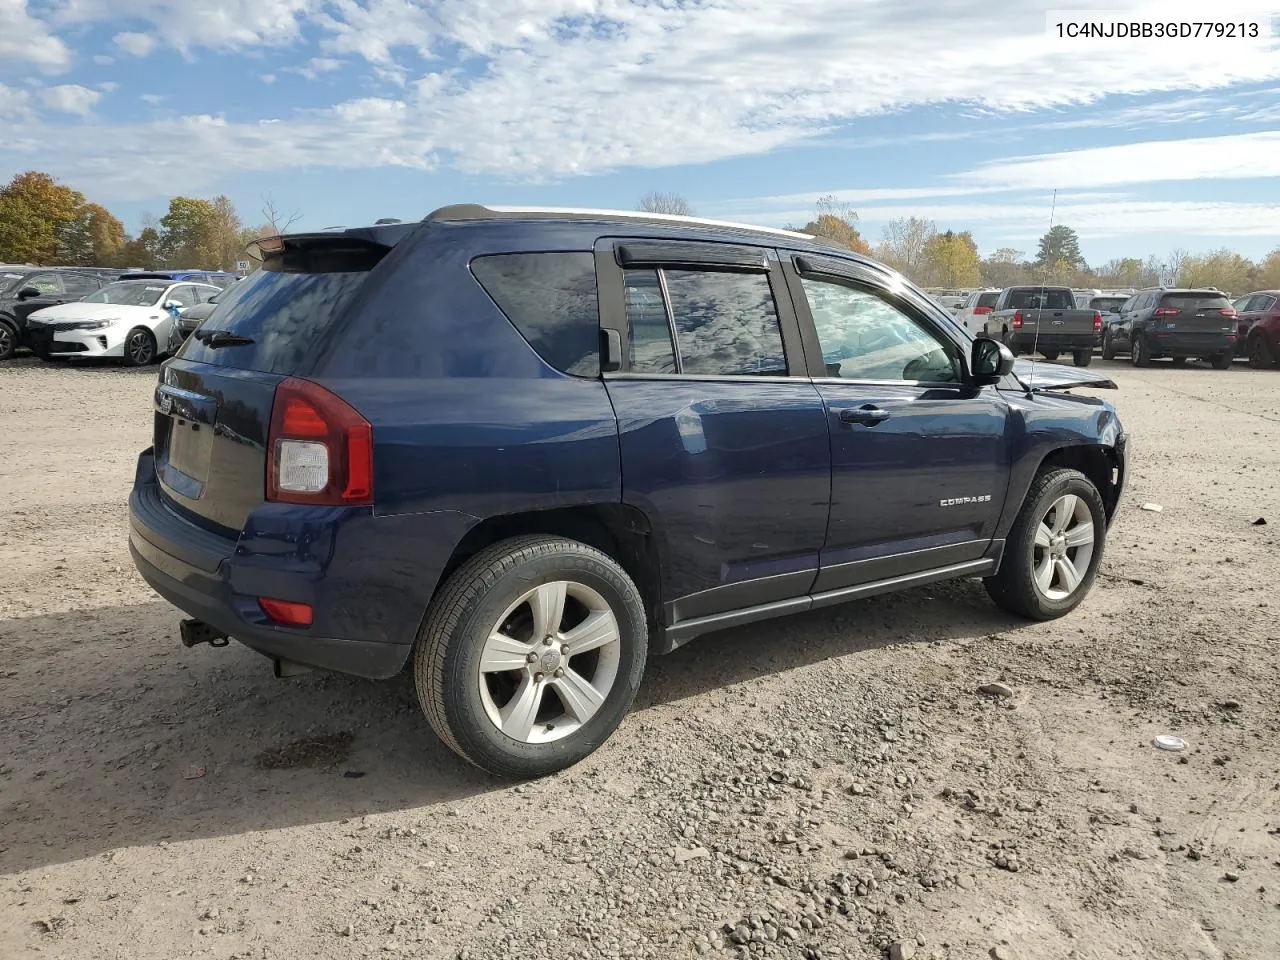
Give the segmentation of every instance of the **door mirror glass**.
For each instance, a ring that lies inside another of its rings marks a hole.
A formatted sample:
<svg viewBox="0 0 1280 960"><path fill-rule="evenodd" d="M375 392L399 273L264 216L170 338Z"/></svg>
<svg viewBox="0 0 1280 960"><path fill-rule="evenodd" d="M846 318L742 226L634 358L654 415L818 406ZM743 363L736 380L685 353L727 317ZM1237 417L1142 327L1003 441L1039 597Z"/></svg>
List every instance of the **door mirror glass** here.
<svg viewBox="0 0 1280 960"><path fill-rule="evenodd" d="M989 338L981 337L974 340L971 355L971 369L974 383L979 386L994 384L1013 371L1015 360L1014 355L1002 342Z"/></svg>

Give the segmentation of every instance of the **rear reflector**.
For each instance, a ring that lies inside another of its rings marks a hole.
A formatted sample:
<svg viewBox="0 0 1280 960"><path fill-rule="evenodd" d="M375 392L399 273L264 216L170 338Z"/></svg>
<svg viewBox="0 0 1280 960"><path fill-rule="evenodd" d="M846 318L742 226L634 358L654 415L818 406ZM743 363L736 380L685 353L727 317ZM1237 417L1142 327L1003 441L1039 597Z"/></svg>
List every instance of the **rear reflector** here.
<svg viewBox="0 0 1280 960"><path fill-rule="evenodd" d="M1012 320L1012 326L1015 328L1021 328L1023 325L1023 315L1021 311L1015 311Z"/></svg>
<svg viewBox="0 0 1280 960"><path fill-rule="evenodd" d="M259 605L267 616L278 623L289 626L297 626L301 627L310 626L313 621L313 609L309 604L269 598L259 598Z"/></svg>
<svg viewBox="0 0 1280 960"><path fill-rule="evenodd" d="M277 385L268 437L267 495L269 501L338 506L371 504L373 500L372 429L367 420L342 399L318 384L299 378L288 378Z"/></svg>

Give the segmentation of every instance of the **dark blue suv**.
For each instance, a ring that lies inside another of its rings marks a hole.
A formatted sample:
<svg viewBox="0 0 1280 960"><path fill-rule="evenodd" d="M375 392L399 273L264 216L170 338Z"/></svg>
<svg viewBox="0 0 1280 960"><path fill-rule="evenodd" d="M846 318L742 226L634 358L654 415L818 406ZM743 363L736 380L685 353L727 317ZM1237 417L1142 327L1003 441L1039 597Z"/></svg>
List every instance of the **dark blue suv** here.
<svg viewBox="0 0 1280 960"><path fill-rule="evenodd" d="M1037 367L1033 382L998 341L972 338L926 296L889 269L803 234L640 214L504 209L459 204L418 222L260 240L262 269L228 290L215 311L163 370L155 394L155 445L140 456L131 502L131 549L139 570L156 591L192 616L181 625L184 643L236 639L272 658L282 675L307 666L384 679L412 663L419 699L435 732L461 756L498 775L529 778L571 765L599 746L623 719L648 659L703 633L949 578L982 577L996 603L1027 618L1049 619L1071 611L1090 589L1125 476L1125 435L1111 405L1054 388L1105 379L1083 370Z"/></svg>

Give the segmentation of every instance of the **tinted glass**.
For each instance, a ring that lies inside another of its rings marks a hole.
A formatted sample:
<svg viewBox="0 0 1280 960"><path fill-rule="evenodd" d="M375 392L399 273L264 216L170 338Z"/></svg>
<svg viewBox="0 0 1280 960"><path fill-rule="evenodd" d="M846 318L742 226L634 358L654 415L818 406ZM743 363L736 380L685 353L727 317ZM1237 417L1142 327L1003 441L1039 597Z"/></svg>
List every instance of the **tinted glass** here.
<svg viewBox="0 0 1280 960"><path fill-rule="evenodd" d="M60 293L62 289L61 279L55 274L31 274L19 285L17 289L33 288L43 295Z"/></svg>
<svg viewBox="0 0 1280 960"><path fill-rule="evenodd" d="M1007 305L1011 309L1034 309L1041 308L1053 310L1067 310L1075 308L1074 298L1070 290L1055 289L1023 288L1011 291Z"/></svg>
<svg viewBox="0 0 1280 960"><path fill-rule="evenodd" d="M999 291L984 293L979 295L975 306L984 307L990 307L994 306L999 296Z"/></svg>
<svg viewBox="0 0 1280 960"><path fill-rule="evenodd" d="M1088 304L1088 308L1104 312L1118 311L1121 306L1125 303L1127 298L1123 297L1095 297Z"/></svg>
<svg viewBox="0 0 1280 960"><path fill-rule="evenodd" d="M0 274L0 295L10 294L16 292L21 286L21 280L27 275L19 273L12 273L6 272Z"/></svg>
<svg viewBox="0 0 1280 960"><path fill-rule="evenodd" d="M180 285L171 289L166 296L166 301L177 302L181 307L193 306L200 301L195 288L190 285Z"/></svg>
<svg viewBox="0 0 1280 960"><path fill-rule="evenodd" d="M687 375L786 375L786 363L777 313L768 279L764 274L669 270L664 271L680 359L680 372Z"/></svg>
<svg viewBox="0 0 1280 960"><path fill-rule="evenodd" d="M890 303L867 291L834 283L803 279L802 284L810 307L828 375L851 379L955 382L960 379L961 369L956 349L937 338L920 323Z"/></svg>
<svg viewBox="0 0 1280 960"><path fill-rule="evenodd" d="M73 295L83 295L94 292L100 288L100 284L93 278L80 275L67 274L62 277L64 292Z"/></svg>
<svg viewBox="0 0 1280 960"><path fill-rule="evenodd" d="M251 339L251 344L210 348L194 338L188 340L178 355L189 360L266 372L290 374L297 370L315 339L343 312L368 275L367 270L348 272L283 272L268 266L224 291L203 329L228 332Z"/></svg>
<svg viewBox="0 0 1280 960"><path fill-rule="evenodd" d="M1229 308L1230 304L1225 295L1220 293L1190 293L1165 294L1161 299L1159 306L1182 310L1225 309Z"/></svg>
<svg viewBox="0 0 1280 960"><path fill-rule="evenodd" d="M140 306L154 306L161 296L170 286L163 281L129 281L110 284L84 298L85 302Z"/></svg>
<svg viewBox="0 0 1280 960"><path fill-rule="evenodd" d="M625 277L624 298L629 329L630 351L630 370L643 373L673 374L677 371L665 302L656 270L628 270Z"/></svg>
<svg viewBox="0 0 1280 960"><path fill-rule="evenodd" d="M1259 296L1251 306L1251 310L1259 312L1264 312L1272 310L1276 305L1277 301L1277 297L1267 296Z"/></svg>
<svg viewBox="0 0 1280 960"><path fill-rule="evenodd" d="M517 254L480 257L471 263L472 272L502 311L543 359L558 370L575 376L594 377L599 375L599 321L594 256L586 252Z"/></svg>

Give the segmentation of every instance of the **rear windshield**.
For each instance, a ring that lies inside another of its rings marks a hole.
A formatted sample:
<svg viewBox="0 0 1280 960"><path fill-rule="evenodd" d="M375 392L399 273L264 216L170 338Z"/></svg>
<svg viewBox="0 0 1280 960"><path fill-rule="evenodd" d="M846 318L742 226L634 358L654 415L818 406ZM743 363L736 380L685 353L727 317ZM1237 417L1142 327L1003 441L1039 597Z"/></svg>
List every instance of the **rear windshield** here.
<svg viewBox="0 0 1280 960"><path fill-rule="evenodd" d="M222 331L253 340L250 344L211 347L194 338L187 340L177 356L188 360L278 374L296 373L316 339L343 312L367 277L370 264L366 259L362 269L337 272L284 272L269 261L265 267L220 292L215 310L203 324L202 331Z"/></svg>
<svg viewBox="0 0 1280 960"><path fill-rule="evenodd" d="M1160 306L1183 310L1218 309L1228 308L1230 304L1225 295L1220 293L1198 292L1167 294L1161 297Z"/></svg>
<svg viewBox="0 0 1280 960"><path fill-rule="evenodd" d="M1035 309L1068 310L1076 308L1071 290L1059 289L1024 288L1011 290L1007 304L1009 309Z"/></svg>
<svg viewBox="0 0 1280 960"><path fill-rule="evenodd" d="M977 307L993 307L1000 296L997 290L992 292L980 294L975 305Z"/></svg>

